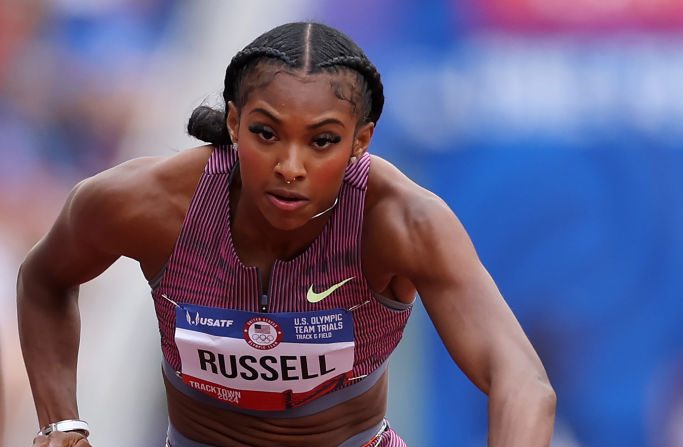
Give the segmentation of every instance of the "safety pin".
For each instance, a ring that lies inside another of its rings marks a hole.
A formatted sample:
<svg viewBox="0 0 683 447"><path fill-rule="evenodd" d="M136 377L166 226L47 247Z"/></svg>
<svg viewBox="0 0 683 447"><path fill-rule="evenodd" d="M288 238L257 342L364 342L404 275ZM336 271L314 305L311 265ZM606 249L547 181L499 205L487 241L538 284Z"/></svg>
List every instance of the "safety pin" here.
<svg viewBox="0 0 683 447"><path fill-rule="evenodd" d="M162 297L171 303L178 308L182 308L180 309L184 308L178 304L174 301L169 298L166 294L161 294L161 298Z"/></svg>
<svg viewBox="0 0 683 447"><path fill-rule="evenodd" d="M353 306L347 310L350 312L351 312L370 302L370 300L367 300L363 302L354 306Z"/></svg>
<svg viewBox="0 0 683 447"><path fill-rule="evenodd" d="M367 374L359 376L358 376L351 378L347 379L348 381L359 380L364 378L368 376Z"/></svg>

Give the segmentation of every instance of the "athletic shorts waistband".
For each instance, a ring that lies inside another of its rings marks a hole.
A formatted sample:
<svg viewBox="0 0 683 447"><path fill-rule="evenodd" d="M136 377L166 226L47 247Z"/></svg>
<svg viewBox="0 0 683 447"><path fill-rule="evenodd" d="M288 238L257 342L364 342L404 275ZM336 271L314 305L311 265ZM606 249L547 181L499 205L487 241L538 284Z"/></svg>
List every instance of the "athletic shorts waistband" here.
<svg viewBox="0 0 683 447"><path fill-rule="evenodd" d="M388 365L388 360L383 363L376 369L365 377L350 385L320 397L311 402L298 407L280 411L263 411L243 409L217 400L192 388L183 382L179 372L175 371L165 359L162 359L162 370L169 383L182 393L196 400L216 407L249 415L267 418L292 418L306 416L321 412L360 395L369 390L382 376Z"/></svg>
<svg viewBox="0 0 683 447"><path fill-rule="evenodd" d="M389 427L388 421L384 418L380 423L351 437L337 447L376 447L381 440L382 435ZM216 447L214 446L194 441L187 438L183 435L169 422L165 447Z"/></svg>

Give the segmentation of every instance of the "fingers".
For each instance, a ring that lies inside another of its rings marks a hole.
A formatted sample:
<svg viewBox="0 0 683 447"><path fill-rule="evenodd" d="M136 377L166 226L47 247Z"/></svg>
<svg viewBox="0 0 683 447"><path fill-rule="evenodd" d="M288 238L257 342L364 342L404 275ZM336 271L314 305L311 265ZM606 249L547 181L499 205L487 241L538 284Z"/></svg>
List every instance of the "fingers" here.
<svg viewBox="0 0 683 447"><path fill-rule="evenodd" d="M92 446L84 435L76 432L54 432L47 436L39 435L34 438L32 446L35 447L92 447Z"/></svg>
<svg viewBox="0 0 683 447"><path fill-rule="evenodd" d="M35 447L47 447L49 442L48 438L46 436L40 435L34 438L32 446Z"/></svg>

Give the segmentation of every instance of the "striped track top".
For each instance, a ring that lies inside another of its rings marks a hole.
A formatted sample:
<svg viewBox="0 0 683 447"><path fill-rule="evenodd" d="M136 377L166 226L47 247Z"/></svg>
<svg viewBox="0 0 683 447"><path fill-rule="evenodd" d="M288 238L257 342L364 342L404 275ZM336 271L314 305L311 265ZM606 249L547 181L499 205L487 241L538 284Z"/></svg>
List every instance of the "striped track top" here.
<svg viewBox="0 0 683 447"><path fill-rule="evenodd" d="M355 359L352 378L367 375L383 364L400 341L411 310L409 306L391 306L387 299L373 294L362 272L360 245L365 197L371 157L367 154L347 168L337 204L323 230L305 251L290 261L276 260L271 271L268 312L303 312L360 306L354 310ZM259 273L256 268L242 264L233 245L230 227L229 186L231 173L237 162L237 153L226 147L217 147L209 159L193 197L178 240L161 279L153 286L152 293L159 324L163 355L172 369L181 370L180 358L174 339L176 311L173 304L161 296L165 295L175 302L259 312ZM350 277L355 278L315 305L306 300L307 289L312 285L316 291L324 290Z"/></svg>

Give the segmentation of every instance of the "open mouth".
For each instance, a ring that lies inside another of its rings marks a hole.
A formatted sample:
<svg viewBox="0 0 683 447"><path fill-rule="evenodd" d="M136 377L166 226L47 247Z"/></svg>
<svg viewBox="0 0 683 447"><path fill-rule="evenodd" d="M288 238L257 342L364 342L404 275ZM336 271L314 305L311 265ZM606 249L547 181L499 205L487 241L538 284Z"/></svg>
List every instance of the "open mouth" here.
<svg viewBox="0 0 683 447"><path fill-rule="evenodd" d="M303 201L304 199L297 197L293 197L283 196L278 194L270 193L270 195L281 201L290 202L294 202Z"/></svg>
<svg viewBox="0 0 683 447"><path fill-rule="evenodd" d="M309 201L304 197L294 193L275 191L277 192L268 192L267 196L271 203L281 210L286 211L292 211L300 208L305 205Z"/></svg>

